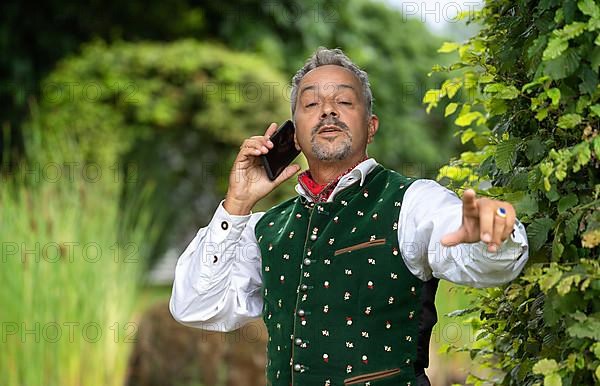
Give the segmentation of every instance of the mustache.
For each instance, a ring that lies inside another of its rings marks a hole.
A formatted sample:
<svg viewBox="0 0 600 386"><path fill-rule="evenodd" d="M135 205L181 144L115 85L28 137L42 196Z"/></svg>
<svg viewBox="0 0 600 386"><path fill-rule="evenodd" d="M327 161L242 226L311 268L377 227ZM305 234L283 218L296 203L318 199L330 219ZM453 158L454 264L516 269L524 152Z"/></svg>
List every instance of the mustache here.
<svg viewBox="0 0 600 386"><path fill-rule="evenodd" d="M344 131L348 131L348 126L343 122L337 118L335 117L328 117L318 123L311 131L312 135L316 135L321 128L325 126L332 125L336 126L343 130Z"/></svg>

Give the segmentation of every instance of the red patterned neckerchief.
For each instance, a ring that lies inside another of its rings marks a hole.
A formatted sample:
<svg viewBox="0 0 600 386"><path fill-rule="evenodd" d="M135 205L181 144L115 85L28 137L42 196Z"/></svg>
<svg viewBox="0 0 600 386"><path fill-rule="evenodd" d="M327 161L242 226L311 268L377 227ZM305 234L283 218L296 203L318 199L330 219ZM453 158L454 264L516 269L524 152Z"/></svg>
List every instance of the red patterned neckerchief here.
<svg viewBox="0 0 600 386"><path fill-rule="evenodd" d="M319 184L313 180L309 170L303 171L298 177L298 183L303 187L305 192L311 197L314 202L326 202L341 178L353 170L357 166L369 157L365 157L356 164L337 176L335 179L325 184Z"/></svg>

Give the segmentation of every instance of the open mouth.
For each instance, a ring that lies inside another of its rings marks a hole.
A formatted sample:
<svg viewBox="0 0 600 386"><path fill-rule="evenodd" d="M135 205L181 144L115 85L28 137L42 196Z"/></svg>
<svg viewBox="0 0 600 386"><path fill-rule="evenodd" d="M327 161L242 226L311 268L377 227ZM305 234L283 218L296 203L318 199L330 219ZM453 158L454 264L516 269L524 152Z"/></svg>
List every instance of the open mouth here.
<svg viewBox="0 0 600 386"><path fill-rule="evenodd" d="M318 134L328 133L337 132L342 132L342 131L338 126L332 125L326 125L319 129Z"/></svg>

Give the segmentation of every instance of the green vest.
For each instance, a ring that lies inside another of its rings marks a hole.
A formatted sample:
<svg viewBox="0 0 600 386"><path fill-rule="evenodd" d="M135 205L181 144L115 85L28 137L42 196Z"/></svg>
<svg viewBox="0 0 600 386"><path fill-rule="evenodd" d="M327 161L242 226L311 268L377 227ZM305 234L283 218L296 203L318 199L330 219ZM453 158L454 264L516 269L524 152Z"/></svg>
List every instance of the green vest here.
<svg viewBox="0 0 600 386"><path fill-rule="evenodd" d="M266 212L256 225L255 232L261 251L264 292L263 318L269 334L267 349L267 377L269 385L342 385L347 384L374 385L416 385L413 365L417 357L417 340L423 283L408 270L401 255L397 235L399 213L405 191L414 180L379 165L367 175L363 187L357 182L338 193L332 202L312 203L299 196L284 202Z"/></svg>

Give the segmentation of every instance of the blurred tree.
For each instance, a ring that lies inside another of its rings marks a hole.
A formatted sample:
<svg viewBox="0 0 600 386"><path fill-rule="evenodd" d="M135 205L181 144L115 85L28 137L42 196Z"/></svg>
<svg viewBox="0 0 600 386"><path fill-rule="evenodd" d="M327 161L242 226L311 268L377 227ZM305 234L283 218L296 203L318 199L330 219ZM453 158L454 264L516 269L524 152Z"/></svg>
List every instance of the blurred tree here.
<svg viewBox="0 0 600 386"><path fill-rule="evenodd" d="M190 69L205 68L188 64L196 54L188 50L170 55L156 48L128 57L123 50L135 50L131 45L106 46L99 44L80 49L81 43L96 39L109 42L170 41L184 37L220 42L233 50L249 52L265 59L252 72L264 65L285 72L284 76L265 73L261 81L285 84L316 46L340 47L369 72L375 99L375 113L381 117L381 129L369 152L381 162L406 174L433 176L441 164L456 152L456 143L441 112L424 113L421 103L422 93L442 78L438 73L431 79L425 75L433 64L443 62L434 50L441 44L420 22L406 19L400 12L374 0L328 0L316 2L242 0L234 3L175 0L169 3L145 2L94 2L90 4L56 1L31 9L19 2L11 0L0 5L0 49L11 54L0 56L0 75L7 81L0 83L0 124L12 123L13 130L23 118L28 96L39 96L53 116L50 123L80 130L83 147L88 145L99 157L104 152L124 151L144 168L138 171L138 178L152 177L160 181L180 181L162 184L162 203L171 203L167 209L181 213L188 202L195 202L193 211L186 211L188 217L198 219L190 229L203 222L225 190L225 180L215 177L215 171L190 163L202 154L204 162L219 160L219 177L229 168L228 158L233 156L232 142L240 138L239 133L259 133L268 122L280 121L289 115L289 101L283 95L272 108L254 104L248 110L236 111L233 95L243 96L246 79L232 68L237 57L231 57L206 70L206 78L191 80ZM224 102L210 106L189 96L202 94L200 82L227 81L234 77ZM62 64L46 82L41 82L63 56L79 54L86 65L71 59ZM200 190L196 184L214 179L220 190L211 193ZM74 103L68 99L98 99L99 103ZM102 86L102 96L94 97L96 81ZM111 128L126 126L116 137ZM139 103L128 103L130 97L139 98ZM206 135L220 134L207 141Z"/></svg>
<svg viewBox="0 0 600 386"><path fill-rule="evenodd" d="M176 0L166 3L135 0L125 2L111 1L95 1L83 3L65 0L58 0L42 2L33 7L19 0L7 0L0 3L0 106L0 127L11 127L13 134L17 134L21 123L28 113L28 99L41 93L40 82L54 67L59 60L69 54L77 53L81 44L95 38L111 41L122 39L129 40L149 39L162 40L171 40L179 37L203 33L203 12L184 0ZM5 146L0 146L1 152Z"/></svg>
<svg viewBox="0 0 600 386"><path fill-rule="evenodd" d="M282 122L287 115L286 79L267 62L256 55L236 53L217 45L184 40L172 43L119 43L111 46L101 43L85 45L81 55L62 61L55 70L42 84L44 91L40 104L40 118L42 126L69 131L78 137L80 150L89 162L103 162L122 155L123 161L113 168L123 170L128 194L152 181L156 184L155 209L168 211L162 242L173 242L163 237L190 238L187 231L195 229L211 216L215 206L224 195L231 165L242 140L266 128L265 122ZM290 187L275 191L267 200L272 203L291 193Z"/></svg>
<svg viewBox="0 0 600 386"><path fill-rule="evenodd" d="M210 3L204 7L207 33L222 40L234 48L259 52L283 69L291 76L319 45L342 48L349 56L369 73L375 101L374 111L381 118L381 127L376 140L371 147L370 153L387 166L412 174L434 176L438 167L457 151L457 145L441 112L426 115L421 104L422 95L442 78L429 79L427 73L435 63L445 62L436 51L442 40L433 36L420 21L408 18L386 4L369 0L329 0L317 2L279 1L271 2L245 0L232 4Z"/></svg>
<svg viewBox="0 0 600 386"><path fill-rule="evenodd" d="M426 117L421 108L420 101L425 89L434 86L425 75L432 65L441 62L434 50L441 42L429 33L423 24L415 20L409 20L399 12L382 3L369 0L329 0L318 2L299 2L291 0L266 1L243 0L232 3L177 0L167 3L134 1L128 2L94 2L87 4L65 1L53 1L31 10L21 2L9 1L0 6L0 51L10 54L0 56L0 76L5 79L0 85L0 122L16 124L23 118L28 96L40 94L39 83L62 56L78 52L80 44L92 39L137 41L145 39L168 41L183 37L191 37L221 41L234 49L255 52L268 58L269 62L290 76L318 45L339 46L370 73L376 100L375 111L382 119L381 139L374 144L372 154L391 167L400 168L409 163L427 164L427 168L419 167L406 172L433 175L435 168L431 164L439 164L455 153L455 143L449 140L451 133L440 112Z"/></svg>

